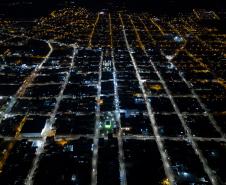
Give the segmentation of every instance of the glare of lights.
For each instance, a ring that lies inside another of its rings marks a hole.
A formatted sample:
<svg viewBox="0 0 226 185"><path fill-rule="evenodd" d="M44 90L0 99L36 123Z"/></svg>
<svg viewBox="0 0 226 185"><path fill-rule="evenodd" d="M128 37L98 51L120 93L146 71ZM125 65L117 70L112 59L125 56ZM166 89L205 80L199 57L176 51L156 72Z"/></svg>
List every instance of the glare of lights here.
<svg viewBox="0 0 226 185"><path fill-rule="evenodd" d="M33 141L33 145L32 143L33 147L35 147L40 148L43 144L44 142L41 140L36 140L38 141Z"/></svg>
<svg viewBox="0 0 226 185"><path fill-rule="evenodd" d="M172 60L174 56L170 55L167 55L166 58L168 60Z"/></svg>
<svg viewBox="0 0 226 185"><path fill-rule="evenodd" d="M163 180L162 179L161 185L170 185L170 182L168 178L167 178Z"/></svg>

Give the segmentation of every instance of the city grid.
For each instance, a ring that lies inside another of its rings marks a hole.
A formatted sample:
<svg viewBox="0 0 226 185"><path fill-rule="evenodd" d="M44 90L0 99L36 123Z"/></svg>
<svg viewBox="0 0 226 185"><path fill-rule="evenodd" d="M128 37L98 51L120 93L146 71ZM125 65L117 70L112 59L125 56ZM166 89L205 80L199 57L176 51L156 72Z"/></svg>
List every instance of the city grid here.
<svg viewBox="0 0 226 185"><path fill-rule="evenodd" d="M211 27L200 24L200 20L213 21L220 19L216 11L195 10L177 17L155 16L150 13L130 13L126 11L112 12L106 11L92 12L82 8L64 8L23 26L20 21L0 20L0 71L0 185L116 185L167 185L171 184L186 185L222 185L226 183L226 155L226 117L225 106L226 98L225 67L226 35Z"/></svg>

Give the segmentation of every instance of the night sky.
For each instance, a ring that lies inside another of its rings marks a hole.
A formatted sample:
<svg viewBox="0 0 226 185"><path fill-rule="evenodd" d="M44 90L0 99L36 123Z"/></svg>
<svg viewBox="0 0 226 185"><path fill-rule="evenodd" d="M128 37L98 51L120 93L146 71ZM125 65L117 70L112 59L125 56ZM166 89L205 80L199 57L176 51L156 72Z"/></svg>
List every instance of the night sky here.
<svg viewBox="0 0 226 185"><path fill-rule="evenodd" d="M221 9L226 7L226 0L190 0L186 1L182 0L79 0L73 1L77 3L71 3L70 0L67 1L63 0L0 0L0 12L11 16L32 18L46 15L50 12L56 9L60 9L65 6L69 6L77 5L92 9L93 10L97 9L97 10L105 8L108 9L119 9L123 7L129 8L138 11L151 11L155 13L167 13L167 14L171 13L173 14L178 12L190 10L194 8L200 8Z"/></svg>

